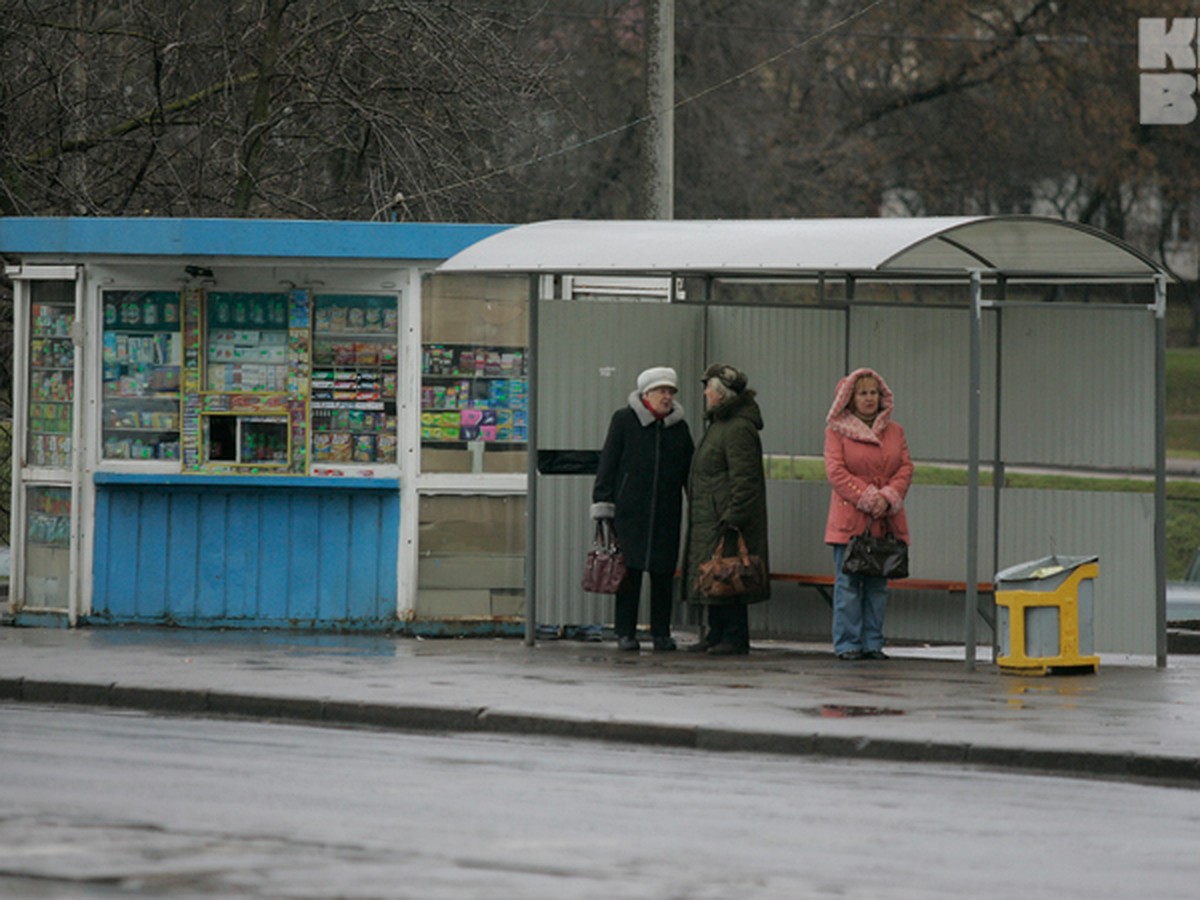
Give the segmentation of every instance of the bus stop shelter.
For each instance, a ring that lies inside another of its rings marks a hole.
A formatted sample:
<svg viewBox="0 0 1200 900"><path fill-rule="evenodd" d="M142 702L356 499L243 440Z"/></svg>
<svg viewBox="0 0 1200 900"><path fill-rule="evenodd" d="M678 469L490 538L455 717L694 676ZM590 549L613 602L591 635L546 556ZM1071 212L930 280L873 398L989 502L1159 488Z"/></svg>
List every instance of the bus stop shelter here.
<svg viewBox="0 0 1200 900"><path fill-rule="evenodd" d="M967 587L960 619L968 670L976 665L978 583L1011 563L1056 552L1100 555L1096 643L1101 651L1151 654L1165 666L1165 346L1166 270L1130 245L1090 226L1034 216L708 221L550 221L507 229L462 250L437 268L443 275L528 276L531 305L530 424L526 640L532 644L537 624L576 602L590 478L563 489L537 462L556 452L599 448L609 413L624 400L639 367L675 364L684 383L696 381L706 362L724 360L745 368L765 410L764 448L769 457L820 456L825 412L837 377L862 364L881 370L898 397L897 419L904 424L915 461L965 467L966 488L915 488L906 505L914 521L914 576L960 579ZM820 538L828 486L771 481L771 545L775 569L832 568ZM1014 491L1005 486L1006 469L1018 466L1152 476L1154 494L1116 497L1105 491ZM694 432L701 420L698 383L683 392Z"/></svg>

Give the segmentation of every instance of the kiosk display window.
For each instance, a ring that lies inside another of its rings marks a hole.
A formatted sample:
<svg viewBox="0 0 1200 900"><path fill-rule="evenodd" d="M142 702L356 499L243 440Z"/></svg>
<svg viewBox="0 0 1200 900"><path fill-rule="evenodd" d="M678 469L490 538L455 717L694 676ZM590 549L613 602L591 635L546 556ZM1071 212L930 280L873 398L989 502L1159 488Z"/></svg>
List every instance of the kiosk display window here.
<svg viewBox="0 0 1200 900"><path fill-rule="evenodd" d="M71 464L74 396L74 344L70 333L74 319L74 303L72 299L59 302L34 302L31 307L31 326L29 350L29 414L27 434L27 457L30 465L67 469Z"/></svg>
<svg viewBox="0 0 1200 900"><path fill-rule="evenodd" d="M183 472L214 474L326 474L347 466L372 475L376 465L397 464L397 401L399 372L398 295L314 295L303 288L280 293L213 291L193 285L177 291L102 290L103 313L101 438L103 460L179 461ZM30 442L41 465L66 465L70 455L73 387L72 304L37 303L34 312Z"/></svg>
<svg viewBox="0 0 1200 900"><path fill-rule="evenodd" d="M163 291L104 291L102 298L104 317L103 343L102 440L104 459L175 460L180 459L180 384L182 359L181 322L181 299L179 293Z"/></svg>
<svg viewBox="0 0 1200 900"><path fill-rule="evenodd" d="M206 298L205 371L205 390L220 392L274 392L287 390L288 368L288 294L210 292Z"/></svg>
<svg viewBox="0 0 1200 900"><path fill-rule="evenodd" d="M286 415L240 415L223 414L203 416L208 461L245 465L284 466L289 463L289 422Z"/></svg>
<svg viewBox="0 0 1200 900"><path fill-rule="evenodd" d="M67 607L70 580L71 490L70 486L29 486L26 493L25 575L24 596L29 607L58 609Z"/></svg>
<svg viewBox="0 0 1200 900"><path fill-rule="evenodd" d="M314 299L312 346L312 375L310 393L312 460L314 466L326 463L368 463L395 464L397 457L398 309L395 295L317 295Z"/></svg>
<svg viewBox="0 0 1200 900"><path fill-rule="evenodd" d="M526 468L528 433L528 282L522 278L494 278L432 277L428 290L423 292L420 438L422 449L422 472L521 472Z"/></svg>

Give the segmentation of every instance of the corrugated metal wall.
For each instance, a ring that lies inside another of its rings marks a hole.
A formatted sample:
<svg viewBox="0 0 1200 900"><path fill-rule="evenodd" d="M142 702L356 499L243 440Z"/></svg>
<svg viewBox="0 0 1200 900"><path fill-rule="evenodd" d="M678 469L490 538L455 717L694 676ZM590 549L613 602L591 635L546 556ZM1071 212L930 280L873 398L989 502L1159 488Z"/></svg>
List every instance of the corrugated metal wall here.
<svg viewBox="0 0 1200 900"><path fill-rule="evenodd" d="M118 621L184 624L202 621L208 627L222 623L375 628L395 622L397 603L396 554L400 499L396 490L328 490L272 488L155 487L103 486L98 490L92 615Z"/></svg>
<svg viewBox="0 0 1200 900"><path fill-rule="evenodd" d="M539 340L538 441L540 450L600 450L613 412L627 403L628 394L636 388L636 376L647 367L663 365L675 368L680 378L680 395L694 439L700 434L703 401L699 377L702 370L703 310L699 307L630 301L576 301L542 301L539 307ZM612 621L612 597L588 594L580 587L584 558L593 537L590 514L592 475L547 475L538 480L538 619L541 624L578 625Z"/></svg>
<svg viewBox="0 0 1200 900"><path fill-rule="evenodd" d="M699 307L627 301L542 301L539 306L539 338L538 433L540 449L601 449L612 413L626 402L640 372L654 365L675 367L680 379L680 398L695 435L702 411L701 366L703 310Z"/></svg>
<svg viewBox="0 0 1200 900"><path fill-rule="evenodd" d="M917 461L966 462L968 441L969 313L962 308L862 306L849 309L714 306L708 311L708 353L702 352L703 309L631 303L562 302L542 304L542 448L600 448L610 412L623 402L638 371L657 355L680 371L694 437L701 434L700 392L684 373L716 359L745 368L764 413L763 447L768 453L820 456L823 445L823 425L836 381L847 369L867 364L882 373L897 396L897 415ZM1001 457L1007 463L1152 469L1154 432L1153 317L1145 311L1058 309L1046 307L987 310L983 321L981 455L987 462L995 445L997 396L1002 402ZM1095 639L1098 651L1152 654L1155 650L1153 495L1003 489L997 558L993 558L993 490L985 485L981 493L979 578L987 582L999 568L1049 554L1100 555ZM611 599L585 596L578 586L590 536L590 477L558 476L539 481L540 620L562 624L611 621ZM829 489L823 482L769 481L772 566L778 571L829 572L833 564L822 539ZM914 484L906 504L913 533L913 576L961 581L966 575L966 490ZM964 610L944 593L896 592L888 613L888 634L896 638L953 642L962 640ZM772 601L753 610L752 627L779 637L828 634L829 609L814 590L778 583ZM997 393L996 340L1004 340L1002 390ZM992 632L979 622L978 639L990 643Z"/></svg>
<svg viewBox="0 0 1200 900"><path fill-rule="evenodd" d="M969 311L954 308L878 307L852 308L850 351L845 371L867 365L880 373L896 396L896 420L903 424L913 457L927 461L966 460L968 455L969 379ZM981 453L990 459L994 433L995 363L995 321L991 315L984 318L981 360ZM826 388L827 400L832 401L833 383Z"/></svg>
<svg viewBox="0 0 1200 900"><path fill-rule="evenodd" d="M1152 655L1155 651L1155 582L1153 549L1154 499L1152 494L1027 490L1003 491L999 569L1056 553L1066 556L1099 555L1099 573L1095 583L1095 643L1097 650Z"/></svg>
<svg viewBox="0 0 1200 900"><path fill-rule="evenodd" d="M1054 465L1152 469L1154 464L1155 410L1154 358L1155 324L1151 314L1103 309L1055 310L1051 305L1003 309L1004 357L1002 379L1003 422L1001 432L1002 458L1011 464L1028 462Z"/></svg>
<svg viewBox="0 0 1200 900"><path fill-rule="evenodd" d="M837 379L844 373L846 318L842 311L810 308L800 309L761 307L716 307L711 310L708 360L731 363L747 372L750 387L755 389L764 420L762 439L765 453L821 456L823 449L823 424Z"/></svg>

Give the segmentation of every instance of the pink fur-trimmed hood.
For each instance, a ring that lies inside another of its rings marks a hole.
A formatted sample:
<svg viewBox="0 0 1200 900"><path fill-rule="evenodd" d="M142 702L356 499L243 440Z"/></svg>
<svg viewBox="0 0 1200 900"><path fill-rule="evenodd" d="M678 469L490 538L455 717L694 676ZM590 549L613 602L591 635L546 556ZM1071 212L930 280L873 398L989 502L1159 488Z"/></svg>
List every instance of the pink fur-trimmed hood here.
<svg viewBox="0 0 1200 900"><path fill-rule="evenodd" d="M893 394L882 377L873 369L861 366L839 380L835 390L835 396L826 420L827 426L835 432L855 440L879 444L881 435L890 422L894 406ZM870 427L856 415L849 407L855 385L858 379L864 376L871 376L877 381L880 391L880 409L873 423Z"/></svg>

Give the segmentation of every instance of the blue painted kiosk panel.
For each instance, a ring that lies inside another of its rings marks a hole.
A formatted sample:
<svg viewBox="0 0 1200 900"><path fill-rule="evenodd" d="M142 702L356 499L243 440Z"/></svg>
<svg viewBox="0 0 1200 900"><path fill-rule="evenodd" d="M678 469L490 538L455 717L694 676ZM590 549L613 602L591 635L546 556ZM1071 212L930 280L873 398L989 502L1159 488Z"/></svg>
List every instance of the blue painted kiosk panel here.
<svg viewBox="0 0 1200 900"><path fill-rule="evenodd" d="M98 475L93 593L90 622L165 624L211 627L223 625L342 630L391 630L397 623L397 550L400 497L396 480L244 479Z"/></svg>

